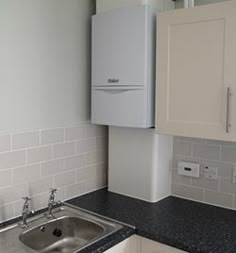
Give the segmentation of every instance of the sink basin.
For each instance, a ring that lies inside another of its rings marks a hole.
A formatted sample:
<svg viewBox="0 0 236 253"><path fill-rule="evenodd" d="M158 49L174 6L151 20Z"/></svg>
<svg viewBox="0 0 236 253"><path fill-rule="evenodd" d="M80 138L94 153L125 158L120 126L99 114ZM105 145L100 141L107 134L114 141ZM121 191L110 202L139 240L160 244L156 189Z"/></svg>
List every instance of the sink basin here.
<svg viewBox="0 0 236 253"><path fill-rule="evenodd" d="M91 221L76 217L65 216L51 221L29 230L22 233L19 238L25 245L37 251L47 253L57 253L61 252L66 253L72 252L87 244L91 241L100 236L104 234L105 228L101 225Z"/></svg>
<svg viewBox="0 0 236 253"><path fill-rule="evenodd" d="M63 205L53 210L54 218L48 219L41 214L29 220L29 227L23 230L16 225L11 226L11 227L0 232L1 236L7 240L9 239L9 242L13 240L18 240L18 244L24 252L28 252L28 249L34 252L49 253L74 253L90 245L122 228L122 225L119 224L108 219L91 213L67 204L63 204Z"/></svg>

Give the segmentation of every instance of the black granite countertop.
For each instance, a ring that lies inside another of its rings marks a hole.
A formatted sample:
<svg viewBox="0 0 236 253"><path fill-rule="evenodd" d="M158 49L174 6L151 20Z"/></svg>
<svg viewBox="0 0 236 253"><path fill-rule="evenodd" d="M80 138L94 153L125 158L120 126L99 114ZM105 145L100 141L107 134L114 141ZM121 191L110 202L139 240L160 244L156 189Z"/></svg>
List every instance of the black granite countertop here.
<svg viewBox="0 0 236 253"><path fill-rule="evenodd" d="M226 209L173 197L169 197L156 203L151 203L109 192L104 189L67 201L71 204L128 224L132 225L136 227L136 234L158 242L166 244L186 251L192 253L236 253L236 212L231 210ZM94 245L91 249L82 252L84 253L91 252L99 253L128 237L135 232L130 228L123 228L125 229L114 234L98 245Z"/></svg>

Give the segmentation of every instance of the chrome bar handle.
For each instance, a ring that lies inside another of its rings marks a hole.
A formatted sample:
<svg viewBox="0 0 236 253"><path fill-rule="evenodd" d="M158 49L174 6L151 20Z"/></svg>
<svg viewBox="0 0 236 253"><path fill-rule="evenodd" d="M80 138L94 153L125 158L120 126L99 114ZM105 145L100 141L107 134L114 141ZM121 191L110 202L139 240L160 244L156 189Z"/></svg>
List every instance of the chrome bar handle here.
<svg viewBox="0 0 236 253"><path fill-rule="evenodd" d="M229 117L230 109L230 97L232 94L231 95L231 91L230 87L227 87L226 102L226 133L229 133L229 129L231 126Z"/></svg>

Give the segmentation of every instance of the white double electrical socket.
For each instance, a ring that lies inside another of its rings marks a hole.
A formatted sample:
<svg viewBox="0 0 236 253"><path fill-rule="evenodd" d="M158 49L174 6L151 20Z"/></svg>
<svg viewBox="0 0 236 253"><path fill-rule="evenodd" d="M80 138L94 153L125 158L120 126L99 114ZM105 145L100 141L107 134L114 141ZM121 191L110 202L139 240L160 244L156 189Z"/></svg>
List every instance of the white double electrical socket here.
<svg viewBox="0 0 236 253"><path fill-rule="evenodd" d="M213 180L217 180L218 176L218 168L206 166L204 168L204 177L207 179ZM235 175L236 177L236 174ZM236 181L236 178L235 179Z"/></svg>

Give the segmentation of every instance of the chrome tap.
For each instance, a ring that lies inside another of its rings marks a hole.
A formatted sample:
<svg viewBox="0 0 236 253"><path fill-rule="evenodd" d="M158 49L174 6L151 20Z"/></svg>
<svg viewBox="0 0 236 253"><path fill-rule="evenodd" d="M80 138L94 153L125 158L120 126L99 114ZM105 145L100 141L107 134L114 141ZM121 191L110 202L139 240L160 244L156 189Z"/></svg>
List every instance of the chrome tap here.
<svg viewBox="0 0 236 253"><path fill-rule="evenodd" d="M56 195L57 189L50 189L50 194L48 202L48 210L46 214L45 215L46 217L50 219L50 218L54 218L54 216L52 212L53 208L61 203L60 201L55 201L55 197Z"/></svg>
<svg viewBox="0 0 236 253"><path fill-rule="evenodd" d="M33 210L29 210L30 204L30 200L32 200L28 197L23 197L22 199L25 201L23 206L22 213L22 220L19 224L20 227L23 228L27 228L28 226L27 219L30 214L34 214L36 212L32 209Z"/></svg>

